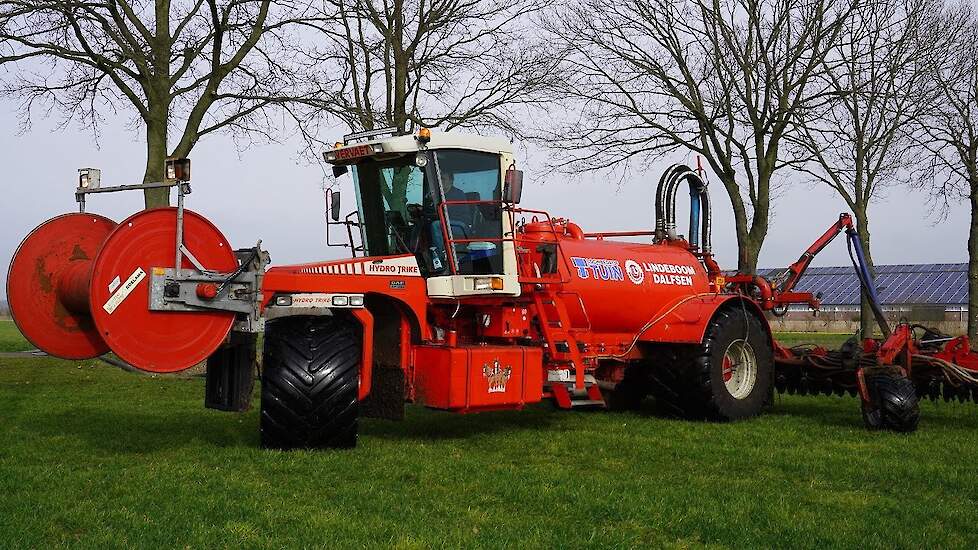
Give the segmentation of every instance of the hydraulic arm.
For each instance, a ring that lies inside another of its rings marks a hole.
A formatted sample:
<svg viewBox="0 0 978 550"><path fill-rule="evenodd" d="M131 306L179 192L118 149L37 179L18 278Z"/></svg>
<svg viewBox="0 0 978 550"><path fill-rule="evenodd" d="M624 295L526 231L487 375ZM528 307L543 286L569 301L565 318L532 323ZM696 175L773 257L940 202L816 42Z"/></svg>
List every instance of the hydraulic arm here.
<svg viewBox="0 0 978 550"><path fill-rule="evenodd" d="M783 272L771 280L755 275L738 274L727 278L726 282L754 294L762 308L778 316L785 315L790 304L806 304L814 310L819 310L821 303L821 298L809 292L797 292L793 290L816 256L842 232L846 232L849 249L849 253L862 288L868 299L875 318L884 336L889 336L891 330L881 310L878 297L859 238L851 217L848 213L842 213L836 222L808 247L800 257Z"/></svg>

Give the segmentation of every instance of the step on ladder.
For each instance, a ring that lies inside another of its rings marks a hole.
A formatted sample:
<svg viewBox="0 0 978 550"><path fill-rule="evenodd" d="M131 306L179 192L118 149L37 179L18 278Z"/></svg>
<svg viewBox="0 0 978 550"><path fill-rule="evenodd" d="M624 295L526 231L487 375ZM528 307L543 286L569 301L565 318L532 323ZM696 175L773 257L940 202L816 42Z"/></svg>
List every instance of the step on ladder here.
<svg viewBox="0 0 978 550"><path fill-rule="evenodd" d="M586 376L584 360L578 343L573 334L568 311L563 301L547 285L540 285L541 289L534 293L534 299L543 334L546 342L551 361L559 363L566 363L574 375L574 383L554 381L547 382L550 391L559 407L567 409L574 408L602 408L606 406L599 388L591 376Z"/></svg>

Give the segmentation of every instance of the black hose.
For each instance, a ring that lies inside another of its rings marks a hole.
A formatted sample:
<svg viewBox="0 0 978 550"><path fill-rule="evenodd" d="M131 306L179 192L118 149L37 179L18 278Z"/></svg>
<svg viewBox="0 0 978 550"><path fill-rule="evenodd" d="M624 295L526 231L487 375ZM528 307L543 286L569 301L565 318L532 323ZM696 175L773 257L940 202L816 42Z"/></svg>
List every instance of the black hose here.
<svg viewBox="0 0 978 550"><path fill-rule="evenodd" d="M661 240L667 237L674 238L676 225L675 202L679 184L685 179L689 185L691 193L691 200L698 199L699 212L701 249L703 253L711 253L712 249L711 233L712 229L712 218L710 201L706 183L690 167L680 164L674 164L665 170L660 178L656 191L655 206L655 240ZM690 237L691 244L696 244L696 228L691 218Z"/></svg>
<svg viewBox="0 0 978 550"><path fill-rule="evenodd" d="M660 178L656 191L655 206L655 234L656 240L660 240L666 238L666 232L665 230L667 218L667 199L668 189L673 178L674 173L688 167L681 164L673 164L665 170Z"/></svg>
<svg viewBox="0 0 978 550"><path fill-rule="evenodd" d="M217 289L216 295L220 295L233 281L235 279L243 273L253 261L257 258L260 253L260 249L257 246L252 249L251 254L247 260L240 263L239 267L226 278Z"/></svg>
<svg viewBox="0 0 978 550"><path fill-rule="evenodd" d="M866 295L871 309L884 338L888 338L891 333L891 328L886 320L879 303L872 280L869 280L870 275L863 259L861 252L861 248L857 250L855 256L853 251L854 241L858 244L858 233L853 230L847 232L847 246L850 258L857 274L861 287ZM858 261L856 255L860 258Z"/></svg>
<svg viewBox="0 0 978 550"><path fill-rule="evenodd" d="M676 217L675 213L676 197L680 182L692 171L688 166L681 165L677 171L671 177L666 189L666 198L665 209L666 207L665 227L666 231L670 238L676 238Z"/></svg>

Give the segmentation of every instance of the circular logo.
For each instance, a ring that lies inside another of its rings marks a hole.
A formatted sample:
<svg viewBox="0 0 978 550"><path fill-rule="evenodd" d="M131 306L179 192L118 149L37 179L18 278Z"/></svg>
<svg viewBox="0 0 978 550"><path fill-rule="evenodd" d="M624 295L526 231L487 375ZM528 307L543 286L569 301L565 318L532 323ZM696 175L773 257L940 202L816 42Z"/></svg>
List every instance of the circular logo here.
<svg viewBox="0 0 978 550"><path fill-rule="evenodd" d="M636 285L641 284L644 280L644 270L638 263L632 260L626 260L624 263L625 270L630 280Z"/></svg>

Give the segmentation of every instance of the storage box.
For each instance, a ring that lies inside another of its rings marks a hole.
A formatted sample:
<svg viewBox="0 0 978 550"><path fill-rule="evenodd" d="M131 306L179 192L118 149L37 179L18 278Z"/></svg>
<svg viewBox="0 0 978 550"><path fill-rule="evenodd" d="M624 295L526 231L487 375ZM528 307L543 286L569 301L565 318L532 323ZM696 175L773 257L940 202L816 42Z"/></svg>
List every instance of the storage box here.
<svg viewBox="0 0 978 550"><path fill-rule="evenodd" d="M538 348L515 346L479 346L454 347L438 346L416 346L413 351L415 394L418 401L430 407L458 412L470 412L484 410L519 408L528 403L539 402L542 397L543 385L542 350Z"/></svg>

